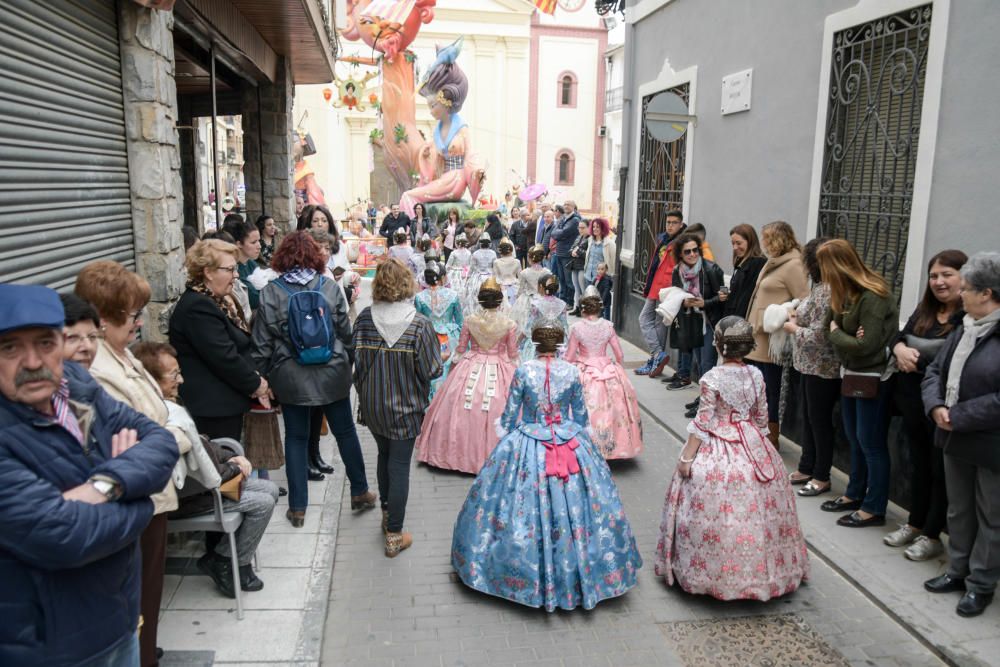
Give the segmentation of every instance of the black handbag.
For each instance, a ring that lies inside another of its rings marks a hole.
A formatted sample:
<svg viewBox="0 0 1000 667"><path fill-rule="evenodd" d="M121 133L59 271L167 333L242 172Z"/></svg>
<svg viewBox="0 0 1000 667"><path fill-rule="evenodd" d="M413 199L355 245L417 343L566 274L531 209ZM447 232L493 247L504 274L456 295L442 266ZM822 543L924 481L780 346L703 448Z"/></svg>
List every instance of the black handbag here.
<svg viewBox="0 0 1000 667"><path fill-rule="evenodd" d="M704 347L704 317L702 312L694 309L684 309L674 318L670 332L670 347L683 352L688 352L694 349Z"/></svg>

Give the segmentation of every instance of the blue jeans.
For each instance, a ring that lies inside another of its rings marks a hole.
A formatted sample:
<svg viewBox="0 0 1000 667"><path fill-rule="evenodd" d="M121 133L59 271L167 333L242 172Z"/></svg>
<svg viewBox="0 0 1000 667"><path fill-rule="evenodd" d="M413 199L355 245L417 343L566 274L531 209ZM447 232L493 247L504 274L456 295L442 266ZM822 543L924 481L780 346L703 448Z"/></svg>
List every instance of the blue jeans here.
<svg viewBox="0 0 1000 667"><path fill-rule="evenodd" d="M308 505L307 466L307 454L312 406L282 404L282 412L285 428L285 444L286 472L289 490L289 508L294 511L305 511ZM363 456L351 409L350 397L322 406L331 431L335 437L340 455L350 484L352 496L360 496L368 491Z"/></svg>
<svg viewBox="0 0 1000 667"><path fill-rule="evenodd" d="M140 657L138 633L131 633L117 642L112 649L98 658L83 663L78 667L140 667Z"/></svg>
<svg viewBox="0 0 1000 667"><path fill-rule="evenodd" d="M677 372L680 377L691 378L693 362L696 357L698 361L699 378L713 368L717 360L717 354L714 345L714 336L713 329L710 325L706 325L702 347L693 349L689 352L680 351Z"/></svg>
<svg viewBox="0 0 1000 667"><path fill-rule="evenodd" d="M559 289L558 296L572 308L574 288L573 290L571 271L567 269L572 258L553 255L552 260L552 271L559 282Z"/></svg>
<svg viewBox="0 0 1000 667"><path fill-rule="evenodd" d="M845 496L854 500L863 499L861 510L876 515L883 516L887 508L890 476L890 462L887 441L889 418L889 400L891 392L887 382L880 382L878 396L870 399L841 397L841 408L846 436L851 445L851 463L850 478Z"/></svg>

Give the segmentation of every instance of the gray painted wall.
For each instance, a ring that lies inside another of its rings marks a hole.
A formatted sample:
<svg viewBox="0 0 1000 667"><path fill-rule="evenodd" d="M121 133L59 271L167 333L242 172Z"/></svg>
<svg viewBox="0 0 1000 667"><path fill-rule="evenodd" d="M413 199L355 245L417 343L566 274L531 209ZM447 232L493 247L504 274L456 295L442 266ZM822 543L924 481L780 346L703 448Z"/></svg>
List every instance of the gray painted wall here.
<svg viewBox="0 0 1000 667"><path fill-rule="evenodd" d="M757 226L781 218L793 225L803 242L806 238L824 20L827 16L856 4L855 0L755 0L751 3L719 0L676 0L635 25L635 86L656 79L666 58L675 71L698 65L696 113L698 117L690 175L691 194L687 221L704 223L709 230L708 238L722 266L730 270L728 229L743 221ZM925 257L945 247L1000 249L1000 227L995 220L997 177L1000 172L1000 89L987 79L988 63L1000 63L1000 4L993 0L952 0ZM720 114L722 76L753 67L752 110L726 116ZM630 188L627 210L635 213ZM903 304L904 312L915 304Z"/></svg>

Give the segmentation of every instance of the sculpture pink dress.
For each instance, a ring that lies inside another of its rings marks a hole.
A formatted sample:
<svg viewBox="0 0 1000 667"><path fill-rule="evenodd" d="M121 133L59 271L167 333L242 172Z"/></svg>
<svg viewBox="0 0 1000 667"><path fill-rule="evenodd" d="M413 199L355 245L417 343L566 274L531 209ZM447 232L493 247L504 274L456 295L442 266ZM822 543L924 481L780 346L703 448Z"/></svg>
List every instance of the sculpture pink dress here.
<svg viewBox="0 0 1000 667"><path fill-rule="evenodd" d="M434 397L427 412L416 444L418 461L440 468L477 474L499 440L495 423L503 413L510 385L516 369L518 332L515 323L498 309L485 309L465 319L455 354L459 356L447 378Z"/></svg>
<svg viewBox="0 0 1000 667"><path fill-rule="evenodd" d="M636 457L642 450L642 425L636 394L622 366L623 354L612 323L600 317L588 317L571 326L565 360L577 365L580 371L593 441L605 459L624 459ZM610 345L614 359L608 356L607 349Z"/></svg>
<svg viewBox="0 0 1000 667"><path fill-rule="evenodd" d="M764 601L792 592L807 578L809 569L805 542L799 525L794 497L780 456L767 440L767 405L762 374L755 367L727 362L710 370L700 380L701 393L698 414L686 430L702 441L686 480L676 471L668 488L655 561L655 574L665 577L668 585L678 584L689 593L709 595L721 600L748 599Z"/></svg>

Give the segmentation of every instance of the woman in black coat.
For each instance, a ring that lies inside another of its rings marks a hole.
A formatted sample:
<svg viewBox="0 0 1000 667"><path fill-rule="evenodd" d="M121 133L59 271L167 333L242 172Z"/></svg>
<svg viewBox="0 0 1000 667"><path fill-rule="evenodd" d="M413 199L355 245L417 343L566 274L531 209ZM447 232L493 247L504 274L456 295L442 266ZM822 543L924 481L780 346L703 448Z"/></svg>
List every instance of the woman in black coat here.
<svg viewBox="0 0 1000 667"><path fill-rule="evenodd" d="M492 213L487 216L487 223L484 231L489 234L491 241L490 247L497 253L500 241L508 235L502 225L499 214Z"/></svg>
<svg viewBox="0 0 1000 667"><path fill-rule="evenodd" d="M268 382L257 372L251 356L251 339L249 325L232 296L233 285L237 279L237 248L222 240L207 240L196 243L187 254L188 285L170 317L168 333L170 343L177 351L178 362L186 382L181 386L180 395L201 433L211 438L228 437L241 440L244 415L249 411L252 398L268 403Z"/></svg>
<svg viewBox="0 0 1000 667"><path fill-rule="evenodd" d="M733 249L733 270L728 291L720 295L720 300L723 304L723 315L735 315L746 318L749 306L759 275L767 260L763 253L756 230L748 224L739 224L730 231L731 242Z"/></svg>
<svg viewBox="0 0 1000 667"><path fill-rule="evenodd" d="M1000 253L984 252L973 255L961 270L961 294L965 316L926 371L922 386L924 409L936 425L935 443L944 449L944 465L948 499L949 567L946 573L924 583L928 591L939 593L965 591L955 611L961 616L978 616L991 603L1000 575L1000 473Z"/></svg>

